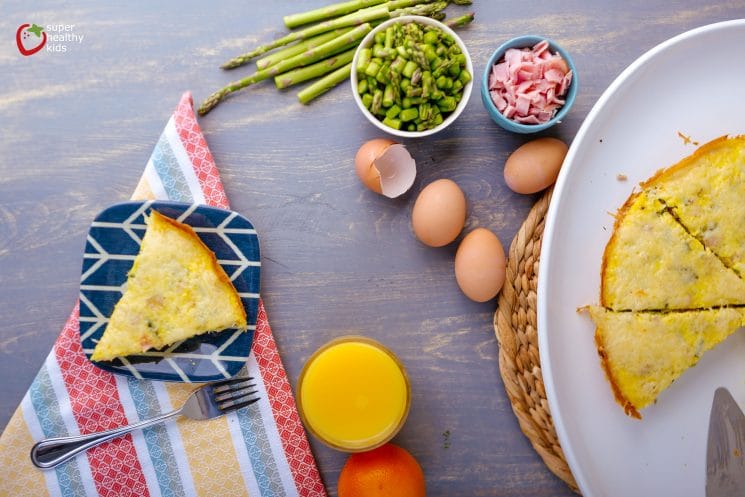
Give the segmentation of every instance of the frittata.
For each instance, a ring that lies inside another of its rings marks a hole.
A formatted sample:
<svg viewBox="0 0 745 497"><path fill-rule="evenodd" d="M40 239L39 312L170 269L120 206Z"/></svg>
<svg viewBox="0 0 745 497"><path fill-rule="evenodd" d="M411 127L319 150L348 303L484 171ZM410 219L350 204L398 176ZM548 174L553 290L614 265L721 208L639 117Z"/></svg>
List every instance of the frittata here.
<svg viewBox="0 0 745 497"><path fill-rule="evenodd" d="M597 327L595 339L603 367L611 384L617 401L623 406L626 413L640 419L639 411L654 402L658 395L685 371L697 363L703 353L717 345L745 323L745 308L723 308L703 310L668 312L614 312L598 306L590 306L589 313Z"/></svg>
<svg viewBox="0 0 745 497"><path fill-rule="evenodd" d="M721 137L700 147L695 153L642 184L643 188L664 201L670 207L683 226L741 276L745 276L745 185L745 135L732 138Z"/></svg>
<svg viewBox="0 0 745 497"><path fill-rule="evenodd" d="M203 333L231 328L246 328L246 314L240 298L225 272L217 262L215 255L189 226L153 211L146 221L148 225L138 254L128 275L125 291L113 310L103 335L95 348L91 360L104 361L162 347Z"/></svg>
<svg viewBox="0 0 745 497"><path fill-rule="evenodd" d="M642 190L632 194L617 213L613 234L605 249L601 271L600 306L587 307L596 326L595 339L602 364L617 399L628 415L641 418L639 411L656 400L657 396L706 352L745 324L745 179L745 136L719 138L699 148L695 153L669 168L661 171L640 185Z"/></svg>
<svg viewBox="0 0 745 497"><path fill-rule="evenodd" d="M719 306L745 302L745 283L713 253L698 240L689 234L658 199L644 191L631 196L618 215L614 232L605 250L602 272L601 305L616 310L646 310L687 309Z"/></svg>

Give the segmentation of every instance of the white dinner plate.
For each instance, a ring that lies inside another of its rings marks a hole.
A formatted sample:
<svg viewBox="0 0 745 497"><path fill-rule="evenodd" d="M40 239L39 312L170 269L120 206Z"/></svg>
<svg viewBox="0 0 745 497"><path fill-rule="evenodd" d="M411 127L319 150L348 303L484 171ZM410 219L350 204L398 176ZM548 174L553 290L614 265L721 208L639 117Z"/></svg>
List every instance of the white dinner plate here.
<svg viewBox="0 0 745 497"><path fill-rule="evenodd" d="M601 257L613 227L613 215L640 181L694 152L696 146L685 142L680 133L702 144L721 135L745 134L745 19L704 26L666 41L639 58L616 79L598 101L579 130L560 173L546 221L538 285L538 335L543 376L556 430L567 460L584 497L704 496L708 420L714 391L719 385L728 387L741 406L745 405L745 333L742 329L707 354L659 397L657 403L641 411L642 421L627 417L615 400L601 368L594 342L594 327L587 315L575 312L578 307L599 301Z"/></svg>

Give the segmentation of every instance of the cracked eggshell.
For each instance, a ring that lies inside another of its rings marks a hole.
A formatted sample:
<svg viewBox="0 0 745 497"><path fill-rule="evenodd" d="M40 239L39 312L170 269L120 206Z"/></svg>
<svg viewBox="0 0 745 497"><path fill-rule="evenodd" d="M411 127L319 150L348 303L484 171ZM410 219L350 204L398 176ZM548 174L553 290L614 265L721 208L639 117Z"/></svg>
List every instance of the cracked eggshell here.
<svg viewBox="0 0 745 497"><path fill-rule="evenodd" d="M387 138L379 138L368 141L361 146L355 156L355 166L356 172L363 184L373 191L390 198L395 198L408 191L413 184L416 176L416 163L403 145Z"/></svg>

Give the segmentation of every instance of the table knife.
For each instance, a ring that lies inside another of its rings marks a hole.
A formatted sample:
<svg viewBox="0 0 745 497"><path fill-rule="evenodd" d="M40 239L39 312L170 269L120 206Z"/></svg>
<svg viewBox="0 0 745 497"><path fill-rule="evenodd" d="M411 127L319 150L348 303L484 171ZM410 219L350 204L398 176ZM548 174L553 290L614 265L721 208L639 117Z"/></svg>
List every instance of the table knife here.
<svg viewBox="0 0 745 497"><path fill-rule="evenodd" d="M706 497L722 497L745 496L745 416L732 396L726 388L720 387L715 391L710 418L707 447Z"/></svg>

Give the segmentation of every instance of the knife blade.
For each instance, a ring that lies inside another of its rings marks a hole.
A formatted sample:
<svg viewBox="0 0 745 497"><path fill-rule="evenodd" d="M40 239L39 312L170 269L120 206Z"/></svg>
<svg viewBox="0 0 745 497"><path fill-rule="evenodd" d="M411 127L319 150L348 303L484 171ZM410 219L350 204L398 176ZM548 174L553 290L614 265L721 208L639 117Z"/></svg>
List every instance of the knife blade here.
<svg viewBox="0 0 745 497"><path fill-rule="evenodd" d="M709 425L707 449L706 497L729 497L745 495L745 416L730 393L726 388L720 387L715 391Z"/></svg>

